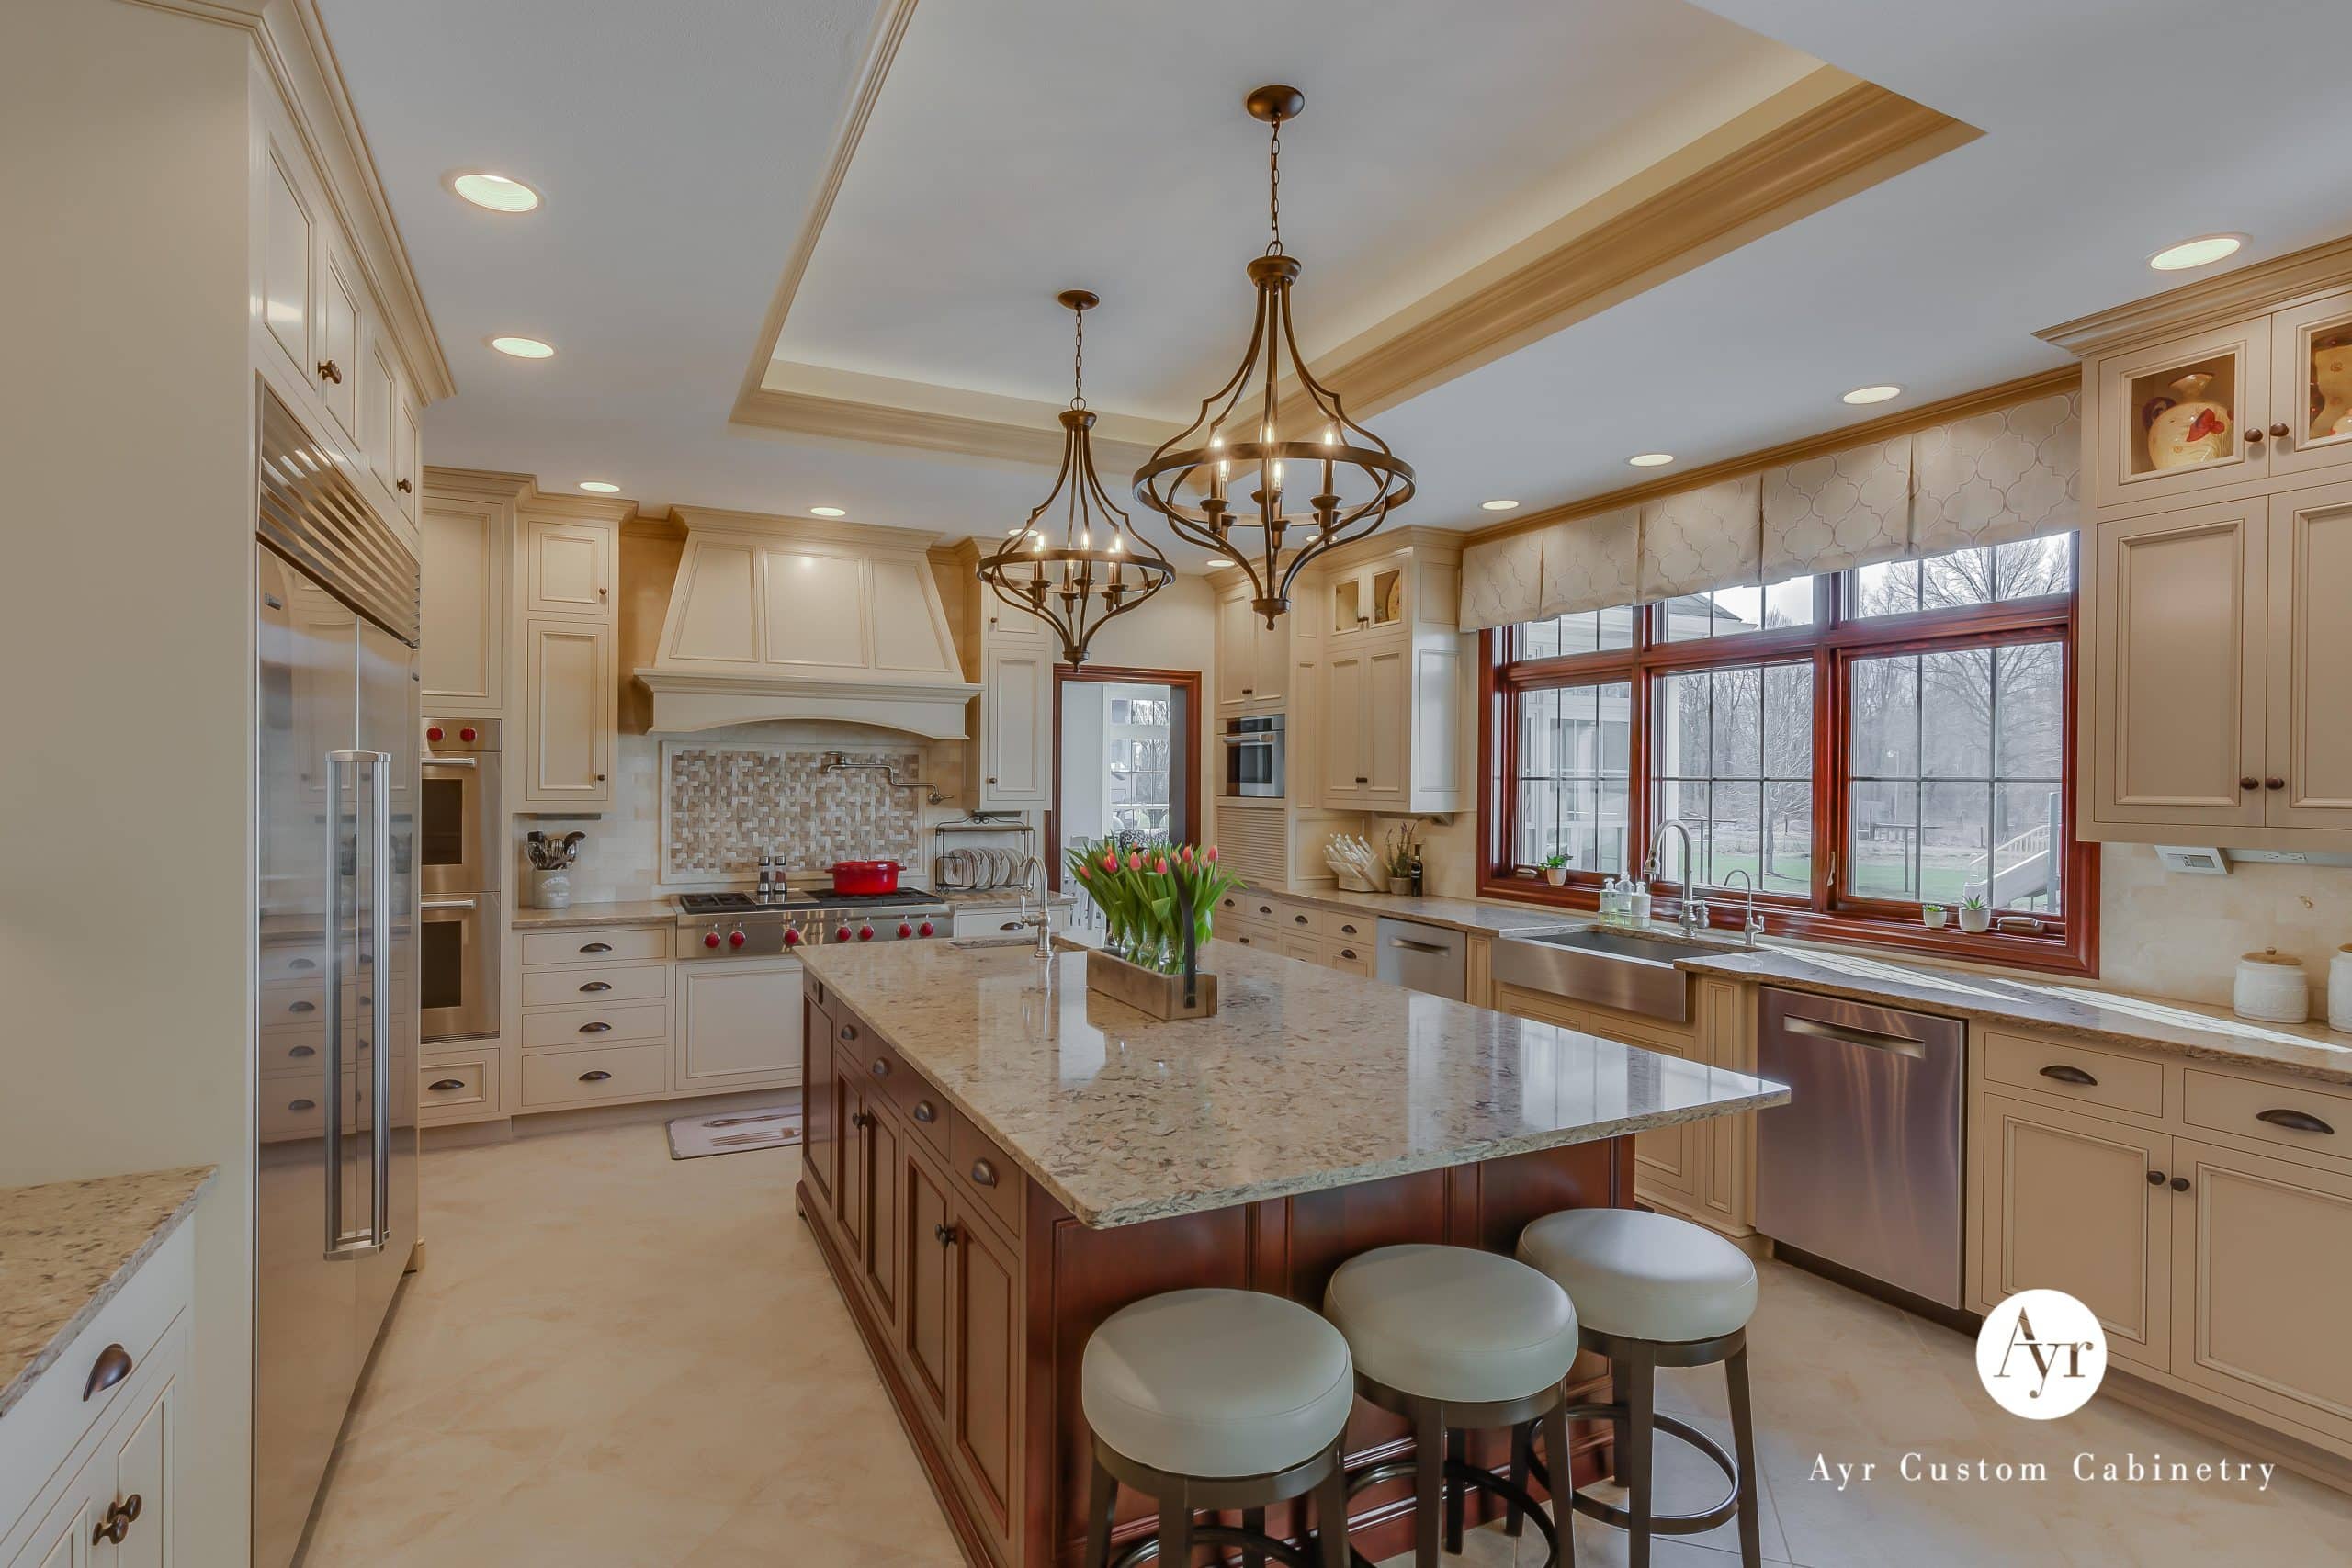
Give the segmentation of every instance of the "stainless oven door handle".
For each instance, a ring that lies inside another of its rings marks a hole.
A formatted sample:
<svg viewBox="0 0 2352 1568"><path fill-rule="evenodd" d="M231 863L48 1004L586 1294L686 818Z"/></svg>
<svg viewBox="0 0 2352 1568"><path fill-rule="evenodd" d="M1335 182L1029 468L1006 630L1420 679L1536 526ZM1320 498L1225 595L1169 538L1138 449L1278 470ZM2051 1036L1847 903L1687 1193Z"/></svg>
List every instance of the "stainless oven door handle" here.
<svg viewBox="0 0 2352 1568"><path fill-rule="evenodd" d="M1917 1041L1834 1023L1801 1018L1787 1018L1781 1026L1785 1032L1876 1050L1914 1059L1926 1059L1926 1046Z"/></svg>
<svg viewBox="0 0 2352 1568"><path fill-rule="evenodd" d="M440 910L472 910L479 908L478 900L473 897L456 897L452 898L424 898L419 901L419 908L426 911Z"/></svg>
<svg viewBox="0 0 2352 1568"><path fill-rule="evenodd" d="M1275 744L1275 738L1262 735L1239 735L1221 734L1216 738L1227 745L1244 745L1270 747Z"/></svg>
<svg viewBox="0 0 2352 1568"><path fill-rule="evenodd" d="M422 758L422 765L428 768L442 767L478 769L479 760L470 756L427 756Z"/></svg>

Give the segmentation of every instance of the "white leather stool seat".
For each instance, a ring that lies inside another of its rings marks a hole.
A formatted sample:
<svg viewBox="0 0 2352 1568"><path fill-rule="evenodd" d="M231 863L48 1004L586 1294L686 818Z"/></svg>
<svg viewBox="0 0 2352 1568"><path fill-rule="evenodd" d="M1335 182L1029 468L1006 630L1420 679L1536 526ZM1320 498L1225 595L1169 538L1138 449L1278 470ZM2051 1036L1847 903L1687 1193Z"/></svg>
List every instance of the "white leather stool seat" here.
<svg viewBox="0 0 2352 1568"><path fill-rule="evenodd" d="M1521 1234L1519 1258L1543 1271L1569 1293L1586 1327L1618 1337L1668 1342L1715 1338L1746 1325L1757 1306L1758 1284L1752 1259L1728 1240L1697 1224L1670 1215L1628 1209L1596 1208L1556 1212L1531 1223Z"/></svg>
<svg viewBox="0 0 2352 1568"><path fill-rule="evenodd" d="M1377 1248L1349 1259L1335 1272L1327 1289L1324 1314L1345 1335L1359 1371L1379 1383L1408 1394L1451 1402L1479 1403L1525 1398L1563 1381L1578 1349L1577 1314L1566 1292L1539 1271L1494 1252L1418 1243Z"/></svg>
<svg viewBox="0 0 2352 1568"><path fill-rule="evenodd" d="M1191 1289L1154 1295L1114 1313L1091 1336L1082 1357L1081 1398L1084 1416L1098 1439L1132 1461L1164 1472L1204 1480L1277 1472L1312 1459L1336 1441L1353 1406L1352 1366L1347 1343L1338 1330L1304 1305L1268 1293L1227 1289Z"/></svg>

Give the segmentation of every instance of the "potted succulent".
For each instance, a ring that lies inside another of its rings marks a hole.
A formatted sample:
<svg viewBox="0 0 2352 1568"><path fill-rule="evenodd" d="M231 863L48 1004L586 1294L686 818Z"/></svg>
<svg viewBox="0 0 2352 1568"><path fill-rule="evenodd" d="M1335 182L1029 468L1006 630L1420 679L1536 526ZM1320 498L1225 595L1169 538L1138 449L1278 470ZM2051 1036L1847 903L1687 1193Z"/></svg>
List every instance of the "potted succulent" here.
<svg viewBox="0 0 2352 1568"><path fill-rule="evenodd" d="M1964 897L1960 908L1960 926L1964 932L1982 933L1989 929L1991 918L1990 908L1982 896L1972 894Z"/></svg>
<svg viewBox="0 0 2352 1568"><path fill-rule="evenodd" d="M1071 846L1065 861L1076 885L1102 913L1106 935L1103 949L1087 954L1088 986L1162 1019L1208 1016L1217 1009L1216 976L1198 972L1198 950L1211 939L1214 915L1219 898L1241 883L1218 868L1216 849L1159 844L1139 848L1108 840Z"/></svg>
<svg viewBox="0 0 2352 1568"><path fill-rule="evenodd" d="M1937 930L1946 928L1949 917L1947 908L1941 904L1929 903L1922 905L1922 922L1927 929Z"/></svg>
<svg viewBox="0 0 2352 1568"><path fill-rule="evenodd" d="M1555 852L1543 859L1538 864L1546 884L1553 886L1562 886L1565 883L1569 866L1568 857L1563 852Z"/></svg>

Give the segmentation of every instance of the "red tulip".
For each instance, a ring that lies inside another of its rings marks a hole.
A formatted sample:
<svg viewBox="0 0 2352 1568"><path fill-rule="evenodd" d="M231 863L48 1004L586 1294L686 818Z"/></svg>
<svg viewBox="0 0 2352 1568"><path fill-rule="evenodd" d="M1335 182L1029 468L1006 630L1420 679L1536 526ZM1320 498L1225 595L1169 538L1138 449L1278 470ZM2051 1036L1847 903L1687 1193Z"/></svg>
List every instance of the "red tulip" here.
<svg viewBox="0 0 2352 1568"><path fill-rule="evenodd" d="M1140 871L1143 864L1143 858L1139 851L1130 851L1128 868L1133 871Z"/></svg>
<svg viewBox="0 0 2352 1568"><path fill-rule="evenodd" d="M1102 863L1104 870L1114 873L1118 868L1115 852L1106 852Z"/></svg>
<svg viewBox="0 0 2352 1568"><path fill-rule="evenodd" d="M1182 846L1180 851L1180 857L1183 863L1188 864L1192 862L1193 855L1193 848L1189 843Z"/></svg>
<svg viewBox="0 0 2352 1568"><path fill-rule="evenodd" d="M1214 864L1217 859L1218 852L1213 844L1204 851L1204 859Z"/></svg>
<svg viewBox="0 0 2352 1568"><path fill-rule="evenodd" d="M1162 857L1156 862L1154 869L1156 874L1163 875L1169 874L1169 865L1166 858Z"/></svg>

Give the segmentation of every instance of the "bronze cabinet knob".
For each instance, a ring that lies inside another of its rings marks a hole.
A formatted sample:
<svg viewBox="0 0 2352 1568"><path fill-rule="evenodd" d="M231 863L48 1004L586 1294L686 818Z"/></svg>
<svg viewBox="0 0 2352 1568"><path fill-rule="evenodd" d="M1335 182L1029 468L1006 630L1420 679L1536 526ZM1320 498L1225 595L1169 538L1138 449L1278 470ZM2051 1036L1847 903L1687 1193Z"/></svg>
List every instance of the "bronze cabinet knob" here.
<svg viewBox="0 0 2352 1568"><path fill-rule="evenodd" d="M2260 780L2253 775L2245 775L2241 777L2238 783L2240 789L2249 791L2260 787Z"/></svg>
<svg viewBox="0 0 2352 1568"><path fill-rule="evenodd" d="M395 489L404 494L413 492L413 485L407 478L401 478L395 481Z"/></svg>
<svg viewBox="0 0 2352 1568"><path fill-rule="evenodd" d="M2249 427L2245 433L2245 442L2251 446L2259 445L2264 438L2264 431L2259 427Z"/></svg>
<svg viewBox="0 0 2352 1568"><path fill-rule="evenodd" d="M2271 790L2280 790L2286 787L2286 781L2283 777L2272 776L2265 779L2265 786Z"/></svg>
<svg viewBox="0 0 2352 1568"><path fill-rule="evenodd" d="M2174 1191L2180 1192L2188 1192L2191 1187L2191 1182L2188 1178L2180 1176L2175 1176L2170 1179L2169 1185Z"/></svg>
<svg viewBox="0 0 2352 1568"><path fill-rule="evenodd" d="M2161 1187L2165 1185L2166 1180L2166 1174L2161 1170L2152 1169L2147 1172L2146 1180L2153 1187Z"/></svg>
<svg viewBox="0 0 2352 1568"><path fill-rule="evenodd" d="M2274 438L2283 439L2289 436L2290 433L2290 427L2283 422L2272 423L2268 428L2268 434Z"/></svg>
<svg viewBox="0 0 2352 1568"><path fill-rule="evenodd" d="M954 1245L959 1238L957 1226L942 1223L934 1225L934 1237L942 1247Z"/></svg>
<svg viewBox="0 0 2352 1568"><path fill-rule="evenodd" d="M343 377L337 363L331 358L318 363L316 367L316 372L321 378L338 385L342 382Z"/></svg>
<svg viewBox="0 0 2352 1568"><path fill-rule="evenodd" d="M93 1545L104 1540L119 1546L128 1536L130 1524L139 1518L144 1502L140 1494L132 1494L129 1497L110 1504L105 1518L95 1528Z"/></svg>

